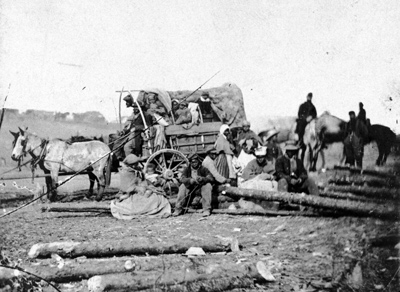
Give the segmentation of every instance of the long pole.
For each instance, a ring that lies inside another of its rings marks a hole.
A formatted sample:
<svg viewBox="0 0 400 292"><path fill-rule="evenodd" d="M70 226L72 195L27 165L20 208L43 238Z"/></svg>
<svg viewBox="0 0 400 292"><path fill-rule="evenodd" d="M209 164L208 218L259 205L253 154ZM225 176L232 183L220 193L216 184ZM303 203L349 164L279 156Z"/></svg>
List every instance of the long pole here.
<svg viewBox="0 0 400 292"><path fill-rule="evenodd" d="M1 114L0 119L0 130L3 122L3 121L6 109L5 106L8 96L9 91L10 89L11 83L10 83L8 88L8 92L4 100L4 101Z"/></svg>
<svg viewBox="0 0 400 292"><path fill-rule="evenodd" d="M120 93L119 100L119 118L120 130L122 130L122 123L121 110L121 106L122 94L124 90L124 87L123 87Z"/></svg>
<svg viewBox="0 0 400 292"><path fill-rule="evenodd" d="M220 72L222 71L222 69L217 72L206 81L195 90L182 100L181 102L185 101L187 99L200 89L203 87L201 86L203 86L214 77Z"/></svg>

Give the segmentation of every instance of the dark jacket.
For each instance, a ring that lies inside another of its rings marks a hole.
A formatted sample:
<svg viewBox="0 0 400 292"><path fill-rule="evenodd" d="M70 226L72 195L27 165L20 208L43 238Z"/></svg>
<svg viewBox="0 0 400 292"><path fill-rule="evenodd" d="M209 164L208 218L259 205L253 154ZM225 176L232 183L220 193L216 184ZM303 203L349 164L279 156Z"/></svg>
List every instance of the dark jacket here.
<svg viewBox="0 0 400 292"><path fill-rule="evenodd" d="M201 183L199 183L199 185L203 185L208 183L212 183L214 180L214 178L208 169L202 166L201 165L197 171L198 177L200 177L203 179ZM192 185L190 182L191 177L192 179L191 172L191 167L190 165L184 169L182 173L181 182L187 187L193 186Z"/></svg>
<svg viewBox="0 0 400 292"><path fill-rule="evenodd" d="M283 178L289 183L291 178L290 163L290 159L285 155L283 155L276 160L275 167L276 172L275 175L277 176L278 180ZM305 169L303 164L300 159L296 158L297 168L297 169L295 173L296 178L300 178L303 183L308 177L307 171Z"/></svg>
<svg viewBox="0 0 400 292"><path fill-rule="evenodd" d="M300 105L298 113L298 118L301 119L305 120L308 116L312 116L313 120L315 117L316 119L317 113L315 106L312 103L312 102L307 101Z"/></svg>
<svg viewBox="0 0 400 292"><path fill-rule="evenodd" d="M349 135L353 133L359 138L361 138L366 139L368 136L368 131L367 127L364 123L357 119L352 120L354 121L350 120L347 124L346 127L346 131L347 135Z"/></svg>

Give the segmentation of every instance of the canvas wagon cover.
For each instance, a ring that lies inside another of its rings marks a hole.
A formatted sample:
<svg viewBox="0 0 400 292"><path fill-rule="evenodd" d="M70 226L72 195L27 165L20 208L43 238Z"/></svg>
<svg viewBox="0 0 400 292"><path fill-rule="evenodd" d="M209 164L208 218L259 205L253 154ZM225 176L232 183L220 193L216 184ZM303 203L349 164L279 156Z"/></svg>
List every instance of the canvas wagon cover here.
<svg viewBox="0 0 400 292"><path fill-rule="evenodd" d="M200 99L202 92L208 92L211 100L213 109L222 121L228 124L232 127L241 126L241 122L246 119L242 92L238 86L232 83L226 83L221 86L207 89L202 89L197 91L186 100L188 102L196 102ZM167 91L172 99L176 99L181 102L184 99L194 91L184 90L182 91Z"/></svg>

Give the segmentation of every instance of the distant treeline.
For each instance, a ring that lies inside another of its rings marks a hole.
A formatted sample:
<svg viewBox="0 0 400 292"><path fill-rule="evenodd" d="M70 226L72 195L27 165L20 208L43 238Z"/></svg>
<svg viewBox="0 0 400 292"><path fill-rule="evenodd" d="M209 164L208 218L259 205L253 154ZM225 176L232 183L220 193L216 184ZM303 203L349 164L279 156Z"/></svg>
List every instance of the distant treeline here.
<svg viewBox="0 0 400 292"><path fill-rule="evenodd" d="M97 111L90 111L82 113L58 112L39 110L28 109L24 112L20 113L18 109L7 108L5 111L5 119L10 118L18 118L22 119L27 118L44 120L49 121L75 122L80 123L89 123L104 124L108 122L101 113Z"/></svg>

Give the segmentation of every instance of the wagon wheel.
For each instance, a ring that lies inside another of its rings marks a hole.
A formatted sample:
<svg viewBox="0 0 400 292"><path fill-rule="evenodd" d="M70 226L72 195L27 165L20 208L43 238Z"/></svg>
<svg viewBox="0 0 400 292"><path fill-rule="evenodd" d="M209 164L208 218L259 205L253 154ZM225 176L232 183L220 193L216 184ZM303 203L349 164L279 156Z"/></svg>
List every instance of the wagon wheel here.
<svg viewBox="0 0 400 292"><path fill-rule="evenodd" d="M179 151L171 149L162 149L152 154L148 159L144 167L144 173L146 173L148 165L151 163L155 165L155 171L160 174L165 181L164 189L169 192L169 196L173 195L171 187L173 183L176 183L178 178L179 168L186 165L187 166L189 162L185 155Z"/></svg>

